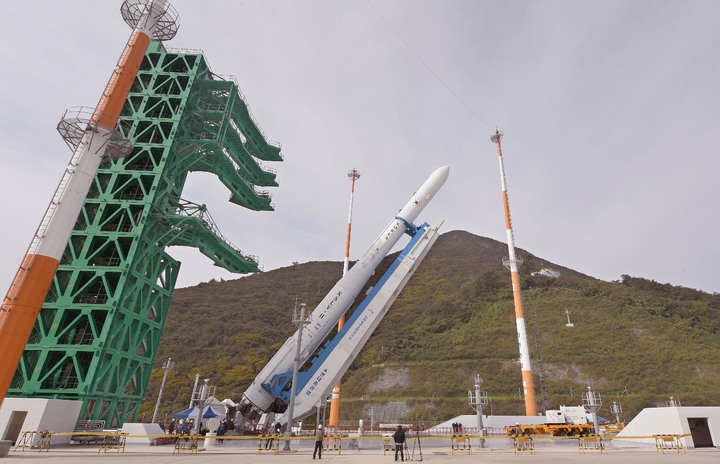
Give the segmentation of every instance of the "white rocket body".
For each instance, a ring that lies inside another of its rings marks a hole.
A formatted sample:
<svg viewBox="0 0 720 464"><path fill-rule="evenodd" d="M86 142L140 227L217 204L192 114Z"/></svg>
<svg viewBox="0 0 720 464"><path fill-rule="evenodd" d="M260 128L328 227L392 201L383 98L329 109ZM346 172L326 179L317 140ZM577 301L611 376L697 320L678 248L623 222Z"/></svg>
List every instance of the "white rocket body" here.
<svg viewBox="0 0 720 464"><path fill-rule="evenodd" d="M407 229L432 199L448 178L449 166L443 166L432 173L426 181L383 231L362 257L336 284L322 301L318 304L309 317L309 323L303 327L300 360L306 360L313 353L336 325L340 317L347 311L382 260L390 251ZM253 404L255 412L267 412L275 399L261 385L268 382L277 374L292 370L298 334L297 330L285 343L257 376L244 394L241 410L245 414L250 407L247 402Z"/></svg>

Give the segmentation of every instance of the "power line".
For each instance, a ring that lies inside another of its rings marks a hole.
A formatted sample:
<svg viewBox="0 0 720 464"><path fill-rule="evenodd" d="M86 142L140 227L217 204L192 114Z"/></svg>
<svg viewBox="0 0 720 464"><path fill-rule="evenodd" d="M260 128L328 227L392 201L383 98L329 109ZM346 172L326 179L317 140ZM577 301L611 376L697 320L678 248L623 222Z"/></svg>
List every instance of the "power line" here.
<svg viewBox="0 0 720 464"><path fill-rule="evenodd" d="M455 92L443 80L422 57L399 33L388 20L376 7L371 0L366 0L371 7L380 17L383 21L397 37L417 58L445 89L449 92L474 116L481 122L490 129L494 128L481 117Z"/></svg>

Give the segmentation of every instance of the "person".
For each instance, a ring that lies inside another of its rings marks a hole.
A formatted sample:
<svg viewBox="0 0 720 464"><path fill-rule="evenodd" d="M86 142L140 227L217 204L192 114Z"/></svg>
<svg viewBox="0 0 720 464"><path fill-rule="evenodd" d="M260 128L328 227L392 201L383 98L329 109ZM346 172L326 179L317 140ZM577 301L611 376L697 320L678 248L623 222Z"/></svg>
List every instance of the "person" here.
<svg viewBox="0 0 720 464"><path fill-rule="evenodd" d="M167 432L166 433L170 434L174 434L176 429L176 422L174 418L172 418L167 428Z"/></svg>
<svg viewBox="0 0 720 464"><path fill-rule="evenodd" d="M173 438L173 443L177 443L178 438L177 435L182 435L183 433L184 422L181 418L177 423L173 432L177 436Z"/></svg>
<svg viewBox="0 0 720 464"><path fill-rule="evenodd" d="M315 437L315 447L313 453L313 459L315 459L317 453L318 458L321 459L323 445L324 431L321 424L317 426L317 431Z"/></svg>
<svg viewBox="0 0 720 464"><path fill-rule="evenodd" d="M264 434L266 436L265 449L267 450L271 449L274 441L274 437L272 434L272 432L269 427L266 427Z"/></svg>
<svg viewBox="0 0 720 464"><path fill-rule="evenodd" d="M394 434L395 452L395 461L398 461L398 451L401 457L401 461L404 461L404 447L406 438L404 428L400 425L398 425L397 429Z"/></svg>
<svg viewBox="0 0 720 464"><path fill-rule="evenodd" d="M226 431L226 421L222 420L219 425L218 427L217 434L218 437L222 437L225 435ZM218 443L224 443L224 441L222 438L218 438Z"/></svg>
<svg viewBox="0 0 720 464"><path fill-rule="evenodd" d="M268 428L267 428L265 433L268 437L265 444L265 449L272 449L273 444L274 440L274 435L272 435L273 432ZM279 421L274 426L274 433L275 435L279 435L281 431L282 427Z"/></svg>

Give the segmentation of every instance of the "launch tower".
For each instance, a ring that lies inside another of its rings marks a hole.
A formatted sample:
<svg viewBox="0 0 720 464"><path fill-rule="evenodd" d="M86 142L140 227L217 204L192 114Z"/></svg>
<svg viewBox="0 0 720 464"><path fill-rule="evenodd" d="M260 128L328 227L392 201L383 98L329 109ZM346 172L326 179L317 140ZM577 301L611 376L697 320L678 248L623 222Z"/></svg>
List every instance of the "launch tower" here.
<svg viewBox="0 0 720 464"><path fill-rule="evenodd" d="M282 161L280 145L270 142L255 121L235 80L214 75L201 51L177 51L165 48L161 41L151 41L120 114L117 130L135 144L129 156L100 166L76 222L8 392L10 396L83 400L80 419L106 420L106 427L117 427L134 420L144 397L181 263L165 252L168 246L193 246L219 266L237 274L260 272L257 258L242 252L221 235L204 206L181 198L188 173L200 171L214 174L229 189L231 202L254 211L273 211L270 193L262 188L277 186L275 171L262 165L262 161ZM128 0L123 7L142 4L147 0Z"/></svg>

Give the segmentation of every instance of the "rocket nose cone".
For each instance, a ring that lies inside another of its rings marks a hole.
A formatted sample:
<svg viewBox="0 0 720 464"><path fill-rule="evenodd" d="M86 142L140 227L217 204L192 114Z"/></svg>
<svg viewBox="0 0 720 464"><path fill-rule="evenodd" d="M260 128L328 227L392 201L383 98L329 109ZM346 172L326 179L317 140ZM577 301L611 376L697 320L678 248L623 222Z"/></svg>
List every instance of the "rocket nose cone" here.
<svg viewBox="0 0 720 464"><path fill-rule="evenodd" d="M434 171L421 187L415 193L411 199L401 210L398 216L404 218L405 221L411 222L415 220L419 214L437 193L444 184L448 177L449 173L449 166L442 166Z"/></svg>
<svg viewBox="0 0 720 464"><path fill-rule="evenodd" d="M440 180L441 178L443 183L444 182L448 179L450 169L448 165L446 165L437 169L433 174L433 175L437 175Z"/></svg>
<svg viewBox="0 0 720 464"><path fill-rule="evenodd" d="M449 175L449 166L445 165L437 169L433 172L428 180L428 182L436 188L443 186Z"/></svg>

